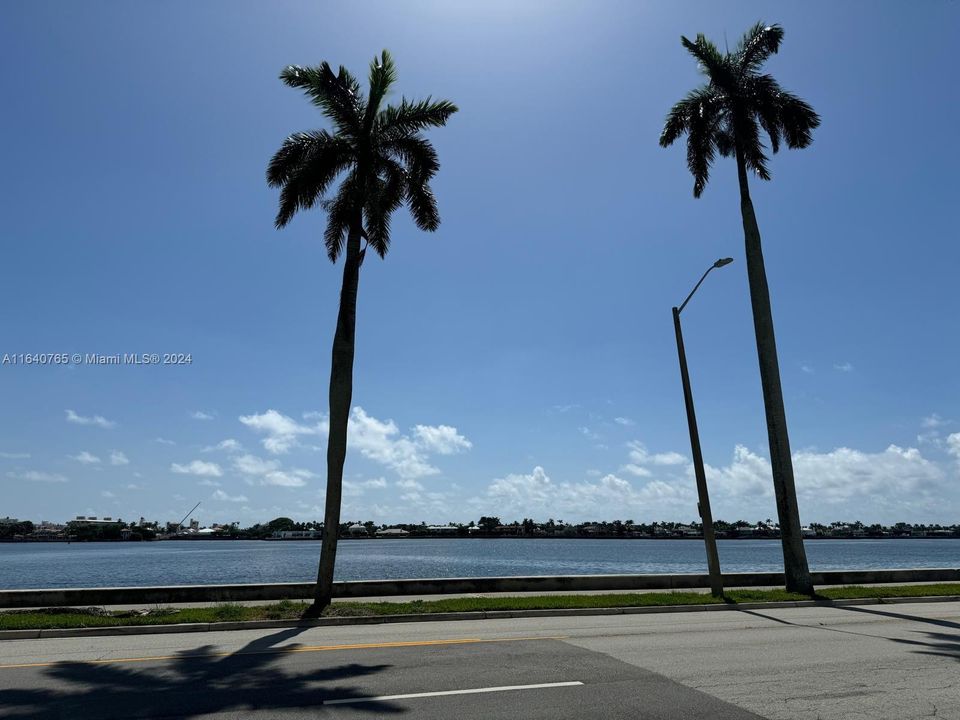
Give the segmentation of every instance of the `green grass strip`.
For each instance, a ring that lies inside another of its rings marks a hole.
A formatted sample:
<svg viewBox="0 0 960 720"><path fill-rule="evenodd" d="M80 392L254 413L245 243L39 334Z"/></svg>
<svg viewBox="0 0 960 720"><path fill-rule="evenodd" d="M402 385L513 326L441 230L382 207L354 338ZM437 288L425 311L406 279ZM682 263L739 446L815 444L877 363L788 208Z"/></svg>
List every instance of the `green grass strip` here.
<svg viewBox="0 0 960 720"><path fill-rule="evenodd" d="M774 590L731 590L722 601L702 592L662 592L582 595L470 597L404 602L370 602L336 601L323 615L332 617L351 617L463 612L600 608L727 604L811 600L809 596ZM108 611L96 608L52 608L39 611L0 611L0 630L72 628L242 621L299 619L307 607L306 602L285 600L267 605L247 606L227 603L215 606L177 609L160 607L141 611ZM906 597L960 596L960 583L888 586L853 586L822 589L812 599L825 600Z"/></svg>

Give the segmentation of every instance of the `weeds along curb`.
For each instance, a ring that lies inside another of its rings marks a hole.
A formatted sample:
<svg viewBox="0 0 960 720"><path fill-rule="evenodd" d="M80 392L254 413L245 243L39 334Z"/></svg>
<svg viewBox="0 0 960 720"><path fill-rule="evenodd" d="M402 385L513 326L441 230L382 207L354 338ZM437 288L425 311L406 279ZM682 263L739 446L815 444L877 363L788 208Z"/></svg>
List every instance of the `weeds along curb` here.
<svg viewBox="0 0 960 720"><path fill-rule="evenodd" d="M325 627L403 623L583 616L597 616L697 612L764 610L788 608L833 607L960 601L960 595L942 596L845 599L826 601L820 600L690 605L522 610L501 610L416 614L330 617L308 620L229 621L206 623L189 623L158 625L135 625L80 628L6 630L0 632L0 641L30 639L207 632L305 627Z"/></svg>

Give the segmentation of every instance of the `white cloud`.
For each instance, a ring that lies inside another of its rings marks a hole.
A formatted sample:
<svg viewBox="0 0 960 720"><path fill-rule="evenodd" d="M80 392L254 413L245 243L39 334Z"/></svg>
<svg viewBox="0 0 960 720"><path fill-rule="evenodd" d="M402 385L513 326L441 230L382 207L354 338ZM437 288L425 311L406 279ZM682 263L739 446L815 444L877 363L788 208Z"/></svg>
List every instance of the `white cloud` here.
<svg viewBox="0 0 960 720"><path fill-rule="evenodd" d="M587 438L595 441L601 439L600 435L589 428L584 426L578 428L579 432Z"/></svg>
<svg viewBox="0 0 960 720"><path fill-rule="evenodd" d="M110 499L111 498L115 498L116 496L115 494L110 491L106 490L105 490L100 493L102 497Z"/></svg>
<svg viewBox="0 0 960 720"><path fill-rule="evenodd" d="M444 455L452 455L472 448L472 443L465 437L459 434L455 427L444 425L435 426L415 425L413 435L418 445L426 451Z"/></svg>
<svg viewBox="0 0 960 720"><path fill-rule="evenodd" d="M9 472L6 475L11 478L33 482L58 483L68 482L68 479L62 475L31 470L19 473Z"/></svg>
<svg viewBox="0 0 960 720"><path fill-rule="evenodd" d="M102 461L100 458L86 451L81 451L78 455L72 456L68 456L69 458L86 465L93 464L98 464Z"/></svg>
<svg viewBox="0 0 960 720"><path fill-rule="evenodd" d="M157 437L153 441L159 444L167 445L172 446L177 444L173 441L161 437Z"/></svg>
<svg viewBox="0 0 960 720"><path fill-rule="evenodd" d="M383 422L367 414L360 406L353 408L350 419L348 446L358 450L366 457L392 469L403 478L415 478L438 474L439 470L429 464L425 449L407 437L400 435L397 425L391 420Z"/></svg>
<svg viewBox="0 0 960 720"><path fill-rule="evenodd" d="M657 465L680 465L684 464L688 461L685 456L679 453L670 451L672 452L658 453L652 456L652 462Z"/></svg>
<svg viewBox="0 0 960 720"><path fill-rule="evenodd" d="M129 490L139 490L143 489L142 487L136 484L131 483L125 487Z"/></svg>
<svg viewBox="0 0 960 720"><path fill-rule="evenodd" d="M937 428L941 428L953 424L953 420L946 420L938 415L937 413L932 413L920 421L920 427L929 430L933 430Z"/></svg>
<svg viewBox="0 0 960 720"><path fill-rule="evenodd" d="M954 456L960 462L960 432L956 433L952 433L946 438L947 452Z"/></svg>
<svg viewBox="0 0 960 720"><path fill-rule="evenodd" d="M634 426L636 423L632 419L625 417L615 417L614 422L620 425L629 427L630 426Z"/></svg>
<svg viewBox="0 0 960 720"><path fill-rule="evenodd" d="M117 450L112 450L110 456L110 464L114 466L121 466L129 464L129 460L125 454L121 451Z"/></svg>
<svg viewBox="0 0 960 720"><path fill-rule="evenodd" d="M229 453L236 452L242 452L244 449L240 442L232 438L229 438L222 441L216 445L204 447L202 450L203 452L224 451Z"/></svg>
<svg viewBox="0 0 960 720"><path fill-rule="evenodd" d="M0 458L5 459L28 459L32 456L28 453L18 453L0 452Z"/></svg>
<svg viewBox="0 0 960 720"><path fill-rule="evenodd" d="M71 409L66 409L65 412L67 422L82 425L92 425L107 429L112 428L116 426L116 422L110 421L99 415L87 417L79 415Z"/></svg>
<svg viewBox="0 0 960 720"><path fill-rule="evenodd" d="M215 420L216 415L199 410L190 413L190 417L196 420L205 421Z"/></svg>
<svg viewBox="0 0 960 720"><path fill-rule="evenodd" d="M770 461L741 445L737 445L734 450L733 461L723 468L714 468L706 463L705 470L709 488L718 490L726 495L747 498L772 497L773 491Z"/></svg>
<svg viewBox="0 0 960 720"><path fill-rule="evenodd" d="M229 502L248 502L248 498L242 494L235 496L231 496L222 490L217 489L213 492L210 499Z"/></svg>
<svg viewBox="0 0 960 720"><path fill-rule="evenodd" d="M687 458L683 455L674 451L653 454L649 453L643 443L636 441L628 443L629 453L629 457L632 463L639 466L648 465L658 465L663 466L682 465L688 462Z"/></svg>
<svg viewBox="0 0 960 720"><path fill-rule="evenodd" d="M262 475L266 473L277 469L281 464L277 461L267 461L250 454L246 454L235 459L234 464L235 469L244 474L251 475Z"/></svg>
<svg viewBox="0 0 960 720"><path fill-rule="evenodd" d="M956 477L915 449L891 445L879 452L865 452L841 447L825 453L807 449L794 454L793 460L801 518L803 522L857 519L872 522L950 522L960 508L960 500L955 493ZM633 483L613 474L583 482L553 481L542 466L536 466L531 473L506 475L491 481L484 495L470 499L466 505L476 513L499 515L504 518L563 516L566 520L624 519L696 521L697 495L692 466L681 454L672 452L654 453L638 442L629 444L631 462L622 469L639 476ZM705 467L715 517L731 521L739 519L777 518L769 459L738 444L728 465ZM945 447L960 463L960 432L947 437Z"/></svg>
<svg viewBox="0 0 960 720"><path fill-rule="evenodd" d="M802 371L807 374L814 374L815 371L813 367L809 365L805 364L801 364L800 367L801 371Z"/></svg>
<svg viewBox="0 0 960 720"><path fill-rule="evenodd" d="M362 407L356 406L351 411L348 428L348 449L358 451L365 457L390 468L405 478L415 478L440 473L429 461L429 454L451 455L472 448L472 443L452 426L442 425L437 426L415 425L411 437L402 434L393 420L382 421L366 413ZM264 413L240 417L240 421L249 428L266 436L262 441L265 448L273 454L282 454L299 445L301 438L309 436L325 437L330 429L327 416L317 412L303 413L304 420L317 421L312 425L305 425L272 409Z"/></svg>
<svg viewBox="0 0 960 720"><path fill-rule="evenodd" d="M295 468L287 470L277 470L266 473L261 477L261 484L288 487L301 487L306 485L307 480L317 477L313 472L304 469Z"/></svg>
<svg viewBox="0 0 960 720"><path fill-rule="evenodd" d="M840 447L829 452L801 451L793 455L795 481L802 520L821 520L851 518L883 522L910 521L930 522L947 516L956 502L949 500L949 483L941 467L922 456L919 450L890 445L884 451L871 453ZM725 518L774 515L772 472L768 459L737 445L731 465L721 468L706 467L710 491L718 493L721 499L713 515Z"/></svg>
<svg viewBox="0 0 960 720"><path fill-rule="evenodd" d="M855 369L853 365L849 362L845 362L841 364L834 364L834 369L843 372L847 373L851 372Z"/></svg>
<svg viewBox="0 0 960 720"><path fill-rule="evenodd" d="M414 491L424 491L424 486L419 482L412 479L402 479L394 483L398 488Z"/></svg>
<svg viewBox="0 0 960 720"><path fill-rule="evenodd" d="M172 472L180 474L187 474L205 477L222 477L222 471L219 465L215 463L198 460L194 460L185 465L173 463L170 468Z"/></svg>
<svg viewBox="0 0 960 720"><path fill-rule="evenodd" d="M801 452L794 455L798 494L803 509L804 504L818 515L825 513L829 506L843 506L850 512L867 511L874 517L891 522L900 520L917 521L930 521L936 511L943 512L948 504L944 473L941 468L922 456L919 450L891 445L880 453L867 453L847 448L840 448L824 454Z"/></svg>
<svg viewBox="0 0 960 720"><path fill-rule="evenodd" d="M218 481L209 479L210 478L206 478L197 483L202 486L217 487L221 487L222 483Z"/></svg>
<svg viewBox="0 0 960 720"><path fill-rule="evenodd" d="M614 474L608 474L597 480L578 482L553 482L541 466L536 466L530 474L514 474L493 480L487 488L486 497L473 499L470 504L480 511L494 512L502 517L563 517L570 521L640 517L689 516L695 513L696 502L690 489L659 480L652 480L639 487Z"/></svg>
<svg viewBox="0 0 960 720"><path fill-rule="evenodd" d="M267 460L248 454L234 458L234 468L240 473L259 480L261 484L290 487L301 487L305 485L307 480L315 477L314 473L304 469L296 469L284 470L278 461Z"/></svg>
<svg viewBox="0 0 960 720"><path fill-rule="evenodd" d="M366 493L367 490L374 489L385 489L387 486L387 481L383 478L361 481L357 481L343 480L343 491L345 496L350 497L358 497Z"/></svg>
<svg viewBox="0 0 960 720"><path fill-rule="evenodd" d="M317 435L326 431L323 423L316 426L309 426L303 425L273 409L268 409L265 413L239 417L240 422L257 432L267 436L261 441L268 452L275 454L284 454L299 443L299 437L306 435Z"/></svg>

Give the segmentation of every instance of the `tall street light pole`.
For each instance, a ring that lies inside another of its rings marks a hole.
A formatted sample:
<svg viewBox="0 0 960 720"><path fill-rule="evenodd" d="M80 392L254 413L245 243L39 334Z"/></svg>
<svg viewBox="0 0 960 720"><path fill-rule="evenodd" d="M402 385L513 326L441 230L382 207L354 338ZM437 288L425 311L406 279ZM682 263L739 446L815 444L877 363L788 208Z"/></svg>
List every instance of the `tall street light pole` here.
<svg viewBox="0 0 960 720"><path fill-rule="evenodd" d="M698 509L701 519L706 552L711 591L714 597L723 597L723 587L712 516L706 479L685 352L680 321L680 314L712 269L722 267L733 262L733 258L723 258L718 260L706 271L693 289L680 306L672 308L682 383L691 444L691 448L698 493Z"/></svg>

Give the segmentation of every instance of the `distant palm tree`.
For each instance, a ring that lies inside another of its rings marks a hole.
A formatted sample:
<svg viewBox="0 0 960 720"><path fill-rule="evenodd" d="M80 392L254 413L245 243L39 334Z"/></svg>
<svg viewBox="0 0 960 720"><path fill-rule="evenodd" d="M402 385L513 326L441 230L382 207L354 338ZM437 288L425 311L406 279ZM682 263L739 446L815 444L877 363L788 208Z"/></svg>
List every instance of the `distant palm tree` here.
<svg viewBox="0 0 960 720"><path fill-rule="evenodd" d="M806 148L812 141L812 130L819 125L819 117L809 104L781 88L773 76L759 72L764 62L779 49L783 34L782 27L757 24L746 33L734 51L722 53L700 33L694 43L682 36L682 44L697 61L708 82L691 92L670 110L659 143L666 148L682 135L687 134L687 164L694 177L694 197L701 195L708 180L709 169L717 153L725 157L735 156L737 163L748 275L769 441L774 486L781 533L787 590L812 594L813 589L802 538L768 288L761 247L761 238L749 192L747 173L748 168L765 181L770 179L760 129L767 134L772 152L777 153L782 139L789 148Z"/></svg>
<svg viewBox="0 0 960 720"><path fill-rule="evenodd" d="M297 212L319 205L328 213L324 239L330 260L334 263L346 247L339 311L333 345L329 392L329 424L325 520L316 592L308 615L318 615L331 601L341 504L343 468L347 446L347 428L352 396L356 307L359 273L368 245L383 258L389 248L391 213L406 203L417 226L424 231L436 231L440 221L437 205L429 183L440 167L433 145L420 134L427 128L444 125L457 108L447 100L400 101L399 105L382 105L397 76L391 55L386 50L370 64L368 97L363 97L359 84L342 65L336 75L326 61L315 67L288 66L279 77L289 87L301 89L331 122L334 131L314 130L290 135L270 161L267 171L268 185L281 188L276 228L284 228ZM327 194L339 177L343 179L328 199Z"/></svg>

